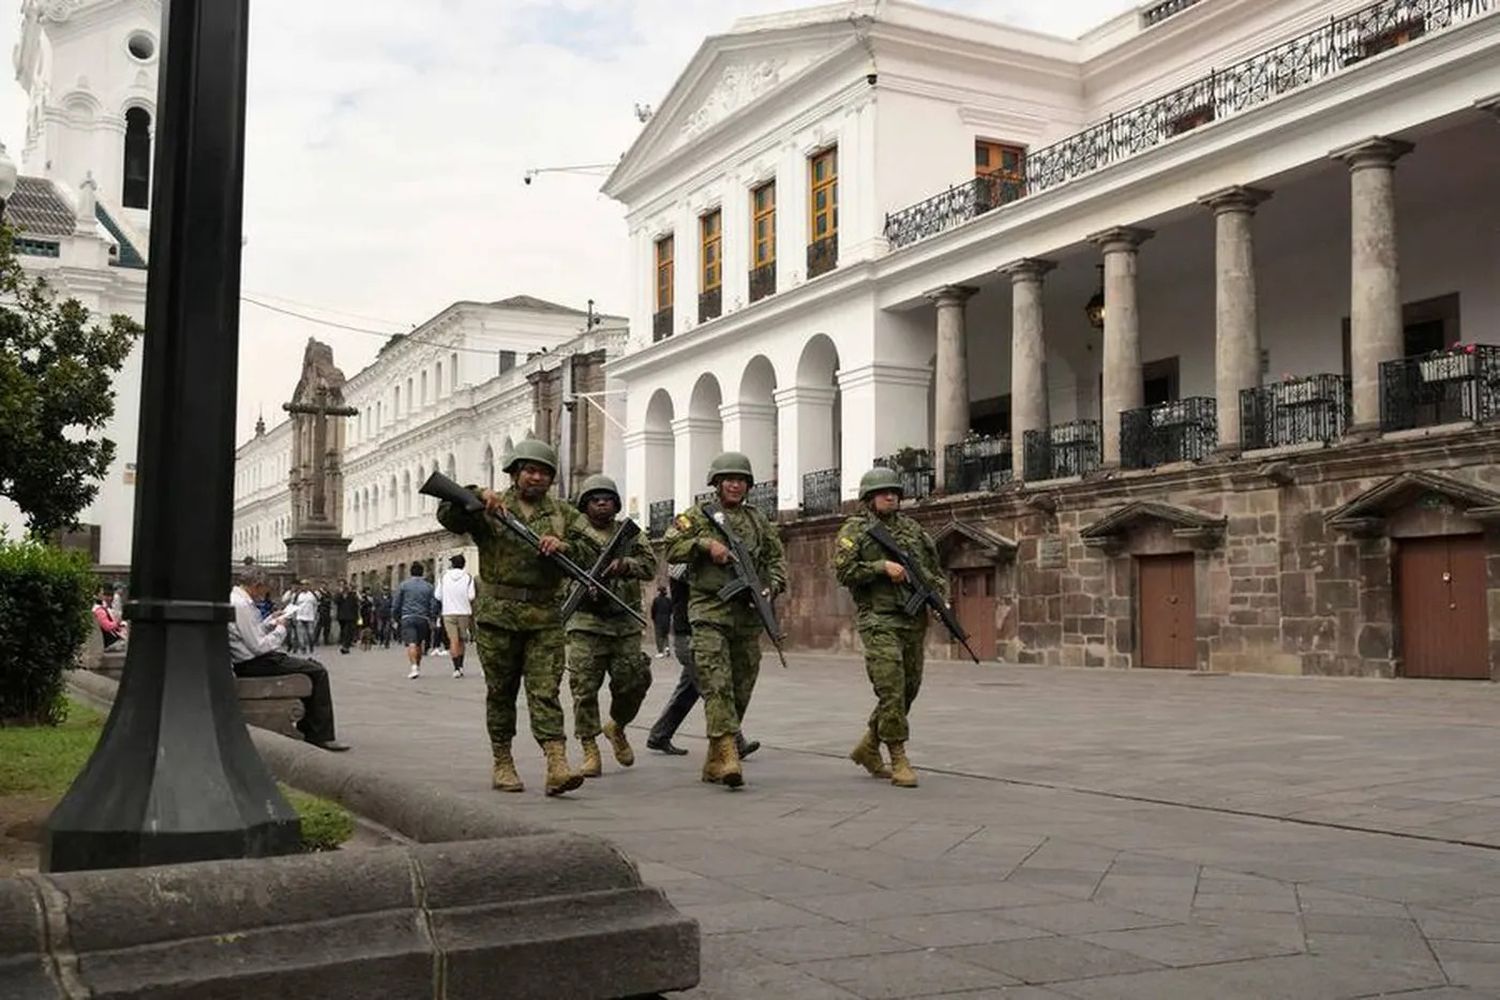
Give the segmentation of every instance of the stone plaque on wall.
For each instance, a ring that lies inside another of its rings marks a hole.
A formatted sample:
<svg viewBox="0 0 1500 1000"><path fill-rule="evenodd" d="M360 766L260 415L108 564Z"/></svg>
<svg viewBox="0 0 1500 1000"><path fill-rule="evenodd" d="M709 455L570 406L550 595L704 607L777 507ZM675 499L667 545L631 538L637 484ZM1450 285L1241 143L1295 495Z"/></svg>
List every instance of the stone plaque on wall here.
<svg viewBox="0 0 1500 1000"><path fill-rule="evenodd" d="M1063 539L1058 536L1045 536L1039 539L1038 548L1038 561L1040 569L1065 569L1067 564L1066 549Z"/></svg>

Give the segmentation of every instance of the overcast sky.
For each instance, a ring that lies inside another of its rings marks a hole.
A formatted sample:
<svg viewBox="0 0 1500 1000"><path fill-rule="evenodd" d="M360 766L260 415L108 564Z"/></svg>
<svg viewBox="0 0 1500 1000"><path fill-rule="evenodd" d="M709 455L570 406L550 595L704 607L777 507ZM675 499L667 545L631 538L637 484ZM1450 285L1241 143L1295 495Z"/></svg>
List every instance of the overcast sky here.
<svg viewBox="0 0 1500 1000"><path fill-rule="evenodd" d="M616 161L640 130L633 103L657 105L706 35L726 31L736 17L809 5L789 0L253 0L252 8L243 286L247 293L341 322L391 332L415 326L457 299L494 300L521 292L580 307L592 297L604 312L625 312L628 262L622 208L599 193L600 178L552 173L523 186L526 168ZM259 411L274 425L296 381L308 336L331 342L339 365L350 377L372 359L383 337L321 327L247 304L242 309L238 441L249 436ZM934 5L1070 37L1136 4L1130 0L927 0ZM0 135L18 160L26 101L13 82L0 98ZM13 0L0 28L0 51L11 52L19 20Z"/></svg>

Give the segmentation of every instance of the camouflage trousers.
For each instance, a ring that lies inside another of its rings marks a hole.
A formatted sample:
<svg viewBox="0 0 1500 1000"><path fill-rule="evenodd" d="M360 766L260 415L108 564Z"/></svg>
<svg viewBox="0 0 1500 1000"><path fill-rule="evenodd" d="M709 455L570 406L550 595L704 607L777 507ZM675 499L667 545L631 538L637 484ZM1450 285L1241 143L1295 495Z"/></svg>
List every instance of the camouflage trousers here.
<svg viewBox="0 0 1500 1000"><path fill-rule="evenodd" d="M599 693L607 673L610 686L610 718L622 729L636 717L651 683L650 658L642 649L640 633L615 636L574 630L567 635L568 674L574 714L574 737L581 739L593 738L601 733Z"/></svg>
<svg viewBox="0 0 1500 1000"><path fill-rule="evenodd" d="M752 624L721 624L694 622L691 627L691 646L695 662L699 689L703 699L707 734L710 738L738 733L752 696L760 668L760 638L762 627L758 620Z"/></svg>
<svg viewBox="0 0 1500 1000"><path fill-rule="evenodd" d="M876 696L877 704L868 721L869 730L882 742L903 741L909 739L908 714L921 686L924 657L925 625L917 627L894 627L878 623L863 623L858 630L864 647L867 672Z"/></svg>
<svg viewBox="0 0 1500 1000"><path fill-rule="evenodd" d="M492 748L509 744L516 734L516 701L524 679L531 732L539 743L565 739L564 718L559 692L565 664L565 642L562 627L556 624L528 630L511 630L480 622L476 627L476 642L486 685L486 724Z"/></svg>

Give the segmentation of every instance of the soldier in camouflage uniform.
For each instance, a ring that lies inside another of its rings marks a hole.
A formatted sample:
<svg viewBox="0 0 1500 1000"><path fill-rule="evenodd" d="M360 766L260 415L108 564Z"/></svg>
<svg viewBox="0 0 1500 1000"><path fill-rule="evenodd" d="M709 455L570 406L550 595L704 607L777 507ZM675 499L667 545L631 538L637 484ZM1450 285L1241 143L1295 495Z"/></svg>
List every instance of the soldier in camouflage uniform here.
<svg viewBox="0 0 1500 1000"><path fill-rule="evenodd" d="M559 690L564 668L564 632L558 614L566 578L560 570L486 512L470 513L444 501L437 510L438 521L448 530L470 536L479 550L480 575L474 607L477 647L486 682L486 717L493 758L492 787L507 792L524 791L510 748L516 729L516 700L524 679L531 729L547 760L545 793L556 796L581 786L584 777L569 767ZM470 486L489 511L507 510L541 536L544 553L561 552L586 565L598 557L598 546L585 529L585 518L573 507L547 495L556 471L556 453L546 443L528 438L517 444L504 471L511 475L512 486L502 493Z"/></svg>
<svg viewBox="0 0 1500 1000"><path fill-rule="evenodd" d="M744 782L736 740L759 673L762 624L746 594L726 603L718 598L718 590L735 578L731 552L718 529L702 506L694 506L676 518L665 538L668 563L687 565L691 643L704 704L709 750L702 774L703 780L737 788ZM754 480L750 463L746 455L727 451L712 460L708 477L726 521L751 555L761 582L772 597L786 589L785 555L777 529L765 515L744 501Z"/></svg>
<svg viewBox="0 0 1500 1000"><path fill-rule="evenodd" d="M642 649L643 627L615 605L600 598L585 598L566 624L568 671L574 711L574 733L583 748L583 776L598 777L603 771L596 738L602 733L610 741L616 761L627 768L636 760L624 730L637 715L651 683L650 658ZM644 535L638 534L603 572L611 581L611 589L630 607L641 607L641 581L656 577L656 558ZM615 533L621 502L614 480L596 474L585 480L577 505L587 518L585 528L603 551ZM606 672L610 679L610 721L600 728L599 693Z"/></svg>
<svg viewBox="0 0 1500 1000"><path fill-rule="evenodd" d="M861 478L859 493L867 511L848 519L841 528L835 545L834 568L839 583L849 589L857 608L856 624L865 652L867 671L878 701L863 736L849 756L875 777L888 778L898 787L916 787L918 783L904 750L908 735L908 714L920 688L928 614L925 606L914 615L905 613L905 569L866 533L875 521L882 523L925 578L947 600L947 584L934 543L920 525L898 511L903 492L900 476L891 469L875 468ZM889 768L879 752L883 741L890 755Z"/></svg>

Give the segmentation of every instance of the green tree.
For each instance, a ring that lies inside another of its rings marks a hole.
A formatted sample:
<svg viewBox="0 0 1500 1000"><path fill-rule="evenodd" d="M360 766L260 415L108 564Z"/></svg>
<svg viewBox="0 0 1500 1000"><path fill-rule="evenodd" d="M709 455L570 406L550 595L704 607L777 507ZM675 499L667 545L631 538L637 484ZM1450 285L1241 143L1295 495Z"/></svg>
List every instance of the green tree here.
<svg viewBox="0 0 1500 1000"><path fill-rule="evenodd" d="M101 434L115 407L114 381L142 328L127 316L113 315L105 325L90 322L90 312L75 299L59 300L43 278L28 276L16 256L10 227L0 226L0 491L22 510L32 537L47 538L76 524L79 513L94 499L115 455L115 444Z"/></svg>

